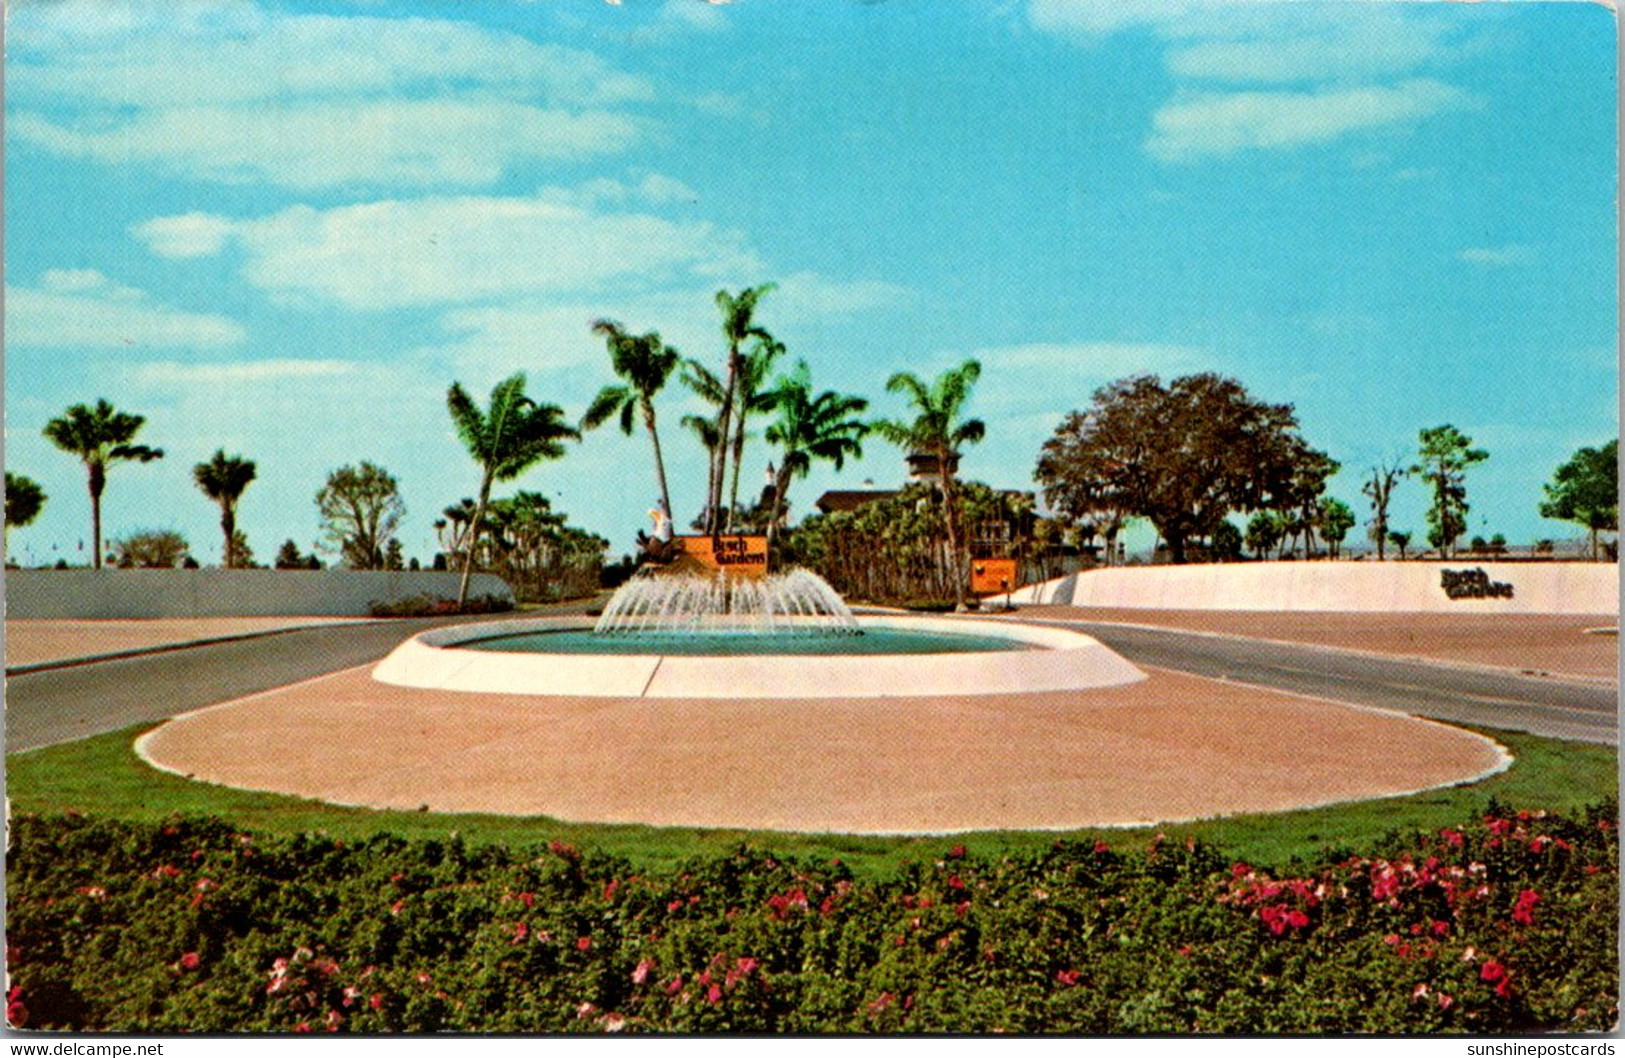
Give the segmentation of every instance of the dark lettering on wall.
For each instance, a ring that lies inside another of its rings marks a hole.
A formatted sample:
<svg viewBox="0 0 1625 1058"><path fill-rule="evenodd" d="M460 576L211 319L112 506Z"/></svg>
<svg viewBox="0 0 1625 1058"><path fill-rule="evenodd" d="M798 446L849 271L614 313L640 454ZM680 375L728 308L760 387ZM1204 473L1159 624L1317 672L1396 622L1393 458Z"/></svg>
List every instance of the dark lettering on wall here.
<svg viewBox="0 0 1625 1058"><path fill-rule="evenodd" d="M1512 598L1514 594L1513 586L1509 583L1493 581L1482 568L1467 570L1441 570L1441 587L1450 600L1466 599Z"/></svg>

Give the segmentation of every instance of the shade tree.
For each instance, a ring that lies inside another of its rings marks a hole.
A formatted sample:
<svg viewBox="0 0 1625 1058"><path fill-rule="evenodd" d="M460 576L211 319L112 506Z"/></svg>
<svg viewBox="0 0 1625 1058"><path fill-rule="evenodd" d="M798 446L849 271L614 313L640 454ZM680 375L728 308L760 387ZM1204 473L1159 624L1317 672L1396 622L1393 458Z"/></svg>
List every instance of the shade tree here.
<svg viewBox="0 0 1625 1058"><path fill-rule="evenodd" d="M379 465L364 461L357 465L346 465L332 472L315 497L325 546L339 555L344 564L354 569L375 570L383 568L387 546L397 531L406 510L397 480Z"/></svg>
<svg viewBox="0 0 1625 1058"><path fill-rule="evenodd" d="M1470 507L1466 499L1465 475L1469 468L1489 458L1486 450L1472 447L1472 439L1449 423L1438 427L1422 429L1419 434L1419 459L1409 470L1426 484L1431 494L1431 502L1426 514L1429 544L1445 558L1454 553L1456 540L1465 532Z"/></svg>
<svg viewBox="0 0 1625 1058"><path fill-rule="evenodd" d="M1589 532L1591 558L1600 558L1599 534L1604 531L1618 531L1618 442L1616 438L1599 447L1583 447L1555 470L1552 481L1544 486L1544 498L1539 506L1539 514L1543 517L1578 523Z"/></svg>
<svg viewBox="0 0 1625 1058"><path fill-rule="evenodd" d="M1069 515L1082 516L1104 502L1149 520L1167 544L1173 562L1184 563L1188 541L1208 535L1230 512L1292 509L1301 506L1306 468L1319 468L1329 460L1303 440L1291 405L1260 402L1238 382L1210 372L1172 379L1166 384L1156 375L1141 375L1119 380L1095 391L1090 408L1070 412L1042 448L1035 475L1050 506Z"/></svg>
<svg viewBox="0 0 1625 1058"><path fill-rule="evenodd" d="M37 519L46 501L46 494L39 484L27 476L7 471L5 475L4 520L7 548L9 552L9 529L13 527L25 527Z"/></svg>

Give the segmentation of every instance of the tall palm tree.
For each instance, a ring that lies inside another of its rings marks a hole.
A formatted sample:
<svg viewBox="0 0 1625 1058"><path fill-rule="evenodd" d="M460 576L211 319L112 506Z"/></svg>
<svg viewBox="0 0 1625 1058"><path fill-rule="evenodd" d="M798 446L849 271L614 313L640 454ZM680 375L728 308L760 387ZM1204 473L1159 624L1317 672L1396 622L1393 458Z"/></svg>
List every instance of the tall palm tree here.
<svg viewBox="0 0 1625 1058"><path fill-rule="evenodd" d="M193 469L194 479L201 491L221 508L221 527L224 537L223 563L226 568L236 568L237 562L235 507L242 493L256 477L256 463L237 456L227 456L221 448L208 462L196 464Z"/></svg>
<svg viewBox="0 0 1625 1058"><path fill-rule="evenodd" d="M9 553L9 529L14 526L24 527L32 523L38 516L46 501L46 495L37 482L27 476L7 471L5 475L4 514L4 526L7 549Z"/></svg>
<svg viewBox="0 0 1625 1058"><path fill-rule="evenodd" d="M778 525L786 508L787 491L792 478L806 476L814 461L826 461L841 469L847 456L862 457L861 443L869 428L867 423L856 417L868 407L865 400L828 391L813 395L806 361L800 361L794 374L780 378L774 388L766 394L778 416L765 432L766 441L781 448L780 463L774 479L773 504L767 531L770 551L777 538Z"/></svg>
<svg viewBox="0 0 1625 1058"><path fill-rule="evenodd" d="M111 464L124 461L147 462L162 458L163 450L131 443L145 421L143 416L117 411L106 399L99 399L94 408L81 404L72 406L60 417L48 421L42 434L60 449L78 457L86 467L92 511L93 549L93 568L100 569L102 565L101 498L105 487L107 470Z"/></svg>
<svg viewBox="0 0 1625 1058"><path fill-rule="evenodd" d="M905 394L915 415L912 420L879 420L870 425L886 440L903 448L906 453L930 455L936 459L942 492L945 528L956 606L964 607L965 578L959 574L964 565L958 520L955 468L961 446L979 442L985 437L985 424L979 419L962 419L962 413L981 370L979 362L971 360L942 373L929 385L909 372L896 373L887 381L887 390Z"/></svg>
<svg viewBox="0 0 1625 1058"><path fill-rule="evenodd" d="M721 509L728 457L728 447L739 379L743 364L742 346L751 338L770 338L767 332L754 323L754 312L761 298L776 288L775 283L765 283L757 287L745 289L734 295L725 290L717 291L716 302L722 314L723 333L728 345L725 385L717 422L717 435L723 442L713 452L708 483L707 506L707 532L714 534L721 529Z"/></svg>
<svg viewBox="0 0 1625 1058"><path fill-rule="evenodd" d="M743 357L737 379L736 407L737 417L732 443L732 473L727 520L727 532L733 532L735 515L739 508L738 495L744 445L747 437L746 424L750 413L770 410L773 405L772 396L764 388L774 362L787 351L785 345L764 334L753 349Z"/></svg>
<svg viewBox="0 0 1625 1058"><path fill-rule="evenodd" d="M629 334L616 321L601 319L592 324L593 331L605 337L615 373L625 380L624 384L605 386L594 398L582 420L582 430L594 429L617 414L623 434L631 436L635 414L640 412L653 446L657 480L667 516L671 516L672 508L656 421L653 398L664 386L680 362L680 354L675 347L665 345L657 332L637 336Z"/></svg>
<svg viewBox="0 0 1625 1058"><path fill-rule="evenodd" d="M461 577L457 604L460 611L466 603L468 587L492 484L500 480L511 480L542 459L556 459L564 454L563 439L580 439L580 433L565 423L563 410L552 404L537 404L524 394L525 377L522 371L499 383L491 393L489 408L482 410L456 382L448 389L448 408L458 435L482 470L482 481L467 538L470 544Z"/></svg>

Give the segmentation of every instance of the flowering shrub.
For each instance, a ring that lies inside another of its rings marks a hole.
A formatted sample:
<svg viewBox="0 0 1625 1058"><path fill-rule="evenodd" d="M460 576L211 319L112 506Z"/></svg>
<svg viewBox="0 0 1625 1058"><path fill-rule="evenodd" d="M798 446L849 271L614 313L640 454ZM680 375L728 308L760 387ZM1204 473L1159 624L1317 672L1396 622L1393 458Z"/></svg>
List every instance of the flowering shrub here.
<svg viewBox="0 0 1625 1058"><path fill-rule="evenodd" d="M1121 856L1102 845L1060 842L1041 854L987 857L958 844L880 880L856 879L842 864L786 860L753 848L653 872L563 844L519 850L375 837L356 845L317 836L263 840L211 819L151 825L18 816L8 868L8 1018L15 1027L147 1032L986 1032L1169 1033L1482 1032L1606 1030L1617 1022L1617 831L1611 804L1574 820L1491 807L1480 821L1285 872L1227 860L1206 847L1156 840L1142 853Z"/></svg>

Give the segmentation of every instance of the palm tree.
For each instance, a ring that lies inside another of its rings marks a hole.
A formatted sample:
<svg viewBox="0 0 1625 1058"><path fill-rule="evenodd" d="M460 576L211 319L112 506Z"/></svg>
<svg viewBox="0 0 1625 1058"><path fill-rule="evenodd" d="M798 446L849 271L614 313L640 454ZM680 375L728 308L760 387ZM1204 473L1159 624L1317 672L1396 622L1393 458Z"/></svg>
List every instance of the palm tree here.
<svg viewBox="0 0 1625 1058"><path fill-rule="evenodd" d="M778 416L765 432L766 441L781 448L781 460L774 480L772 510L769 517L767 533L770 552L777 535L778 526L785 510L788 486L793 478L806 476L815 460L832 462L838 471L848 456L862 458L861 443L870 426L856 417L868 407L865 400L828 391L812 396L810 375L805 361L800 361L794 374L779 379L775 387L766 394Z"/></svg>
<svg viewBox="0 0 1625 1058"><path fill-rule="evenodd" d="M9 551L9 529L14 526L25 527L36 519L44 506L46 495L41 487L32 479L20 474L14 474L8 471L5 475L4 518L4 528L7 539L6 546Z"/></svg>
<svg viewBox="0 0 1625 1058"><path fill-rule="evenodd" d="M594 429L617 414L623 434L631 435L635 413L640 412L653 446L656 472L661 498L669 518L672 508L656 421L653 398L664 386L679 363L680 355L676 348L664 344L658 333L653 332L640 336L629 335L616 321L601 319L592 324L593 331L605 337L615 373L625 380L625 384L605 386L592 401L582 421L582 430Z"/></svg>
<svg viewBox="0 0 1625 1058"><path fill-rule="evenodd" d="M216 452L209 462L196 464L193 471L196 484L204 494L221 507L221 527L224 537L223 563L226 568L236 568L237 562L235 507L243 491L256 477L256 463L237 456L227 456L222 449Z"/></svg>
<svg viewBox="0 0 1625 1058"><path fill-rule="evenodd" d="M86 466L92 511L93 547L93 569L102 568L101 497L105 488L107 468L114 463L124 461L149 462L163 457L163 450L131 443L145 421L143 416L118 411L104 399L99 399L94 409L82 404L71 406L62 416L47 423L42 434L60 449L78 457Z"/></svg>
<svg viewBox="0 0 1625 1058"><path fill-rule="evenodd" d="M928 455L935 459L941 484L949 560L957 607L964 607L964 578L960 574L962 559L954 474L960 447L983 440L986 425L979 419L961 419L962 412L982 368L976 360L968 360L958 367L944 372L928 385L912 373L898 372L887 381L887 390L906 394L916 416L911 420L879 420L870 425L886 440L903 448L906 453Z"/></svg>
<svg viewBox="0 0 1625 1058"><path fill-rule="evenodd" d="M732 470L727 529L731 533L734 528L733 520L738 509L738 494L744 444L747 438L746 427L747 418L751 413L770 410L773 406L773 397L762 389L775 361L787 351L785 345L764 334L751 351L743 357L738 375L736 400L737 420L732 441Z"/></svg>
<svg viewBox="0 0 1625 1058"><path fill-rule="evenodd" d="M535 403L524 394L525 376L521 371L503 381L492 390L489 409L481 410L457 382L448 391L448 408L458 434L482 470L482 480L468 536L470 544L459 587L458 608L464 607L481 529L493 482L513 479L540 460L558 458L564 454L562 439L580 439L580 432L564 423L564 412L555 405Z"/></svg>
<svg viewBox="0 0 1625 1058"><path fill-rule="evenodd" d="M726 378L717 423L717 436L723 441L713 452L708 483L707 508L707 532L714 534L720 530L720 510L728 456L727 444L743 361L741 347L750 338L771 339L767 332L754 324L754 311L761 298L776 288L775 283L766 283L754 288L745 288L736 297L725 290L717 291L716 302L723 316L723 332L728 344Z"/></svg>

